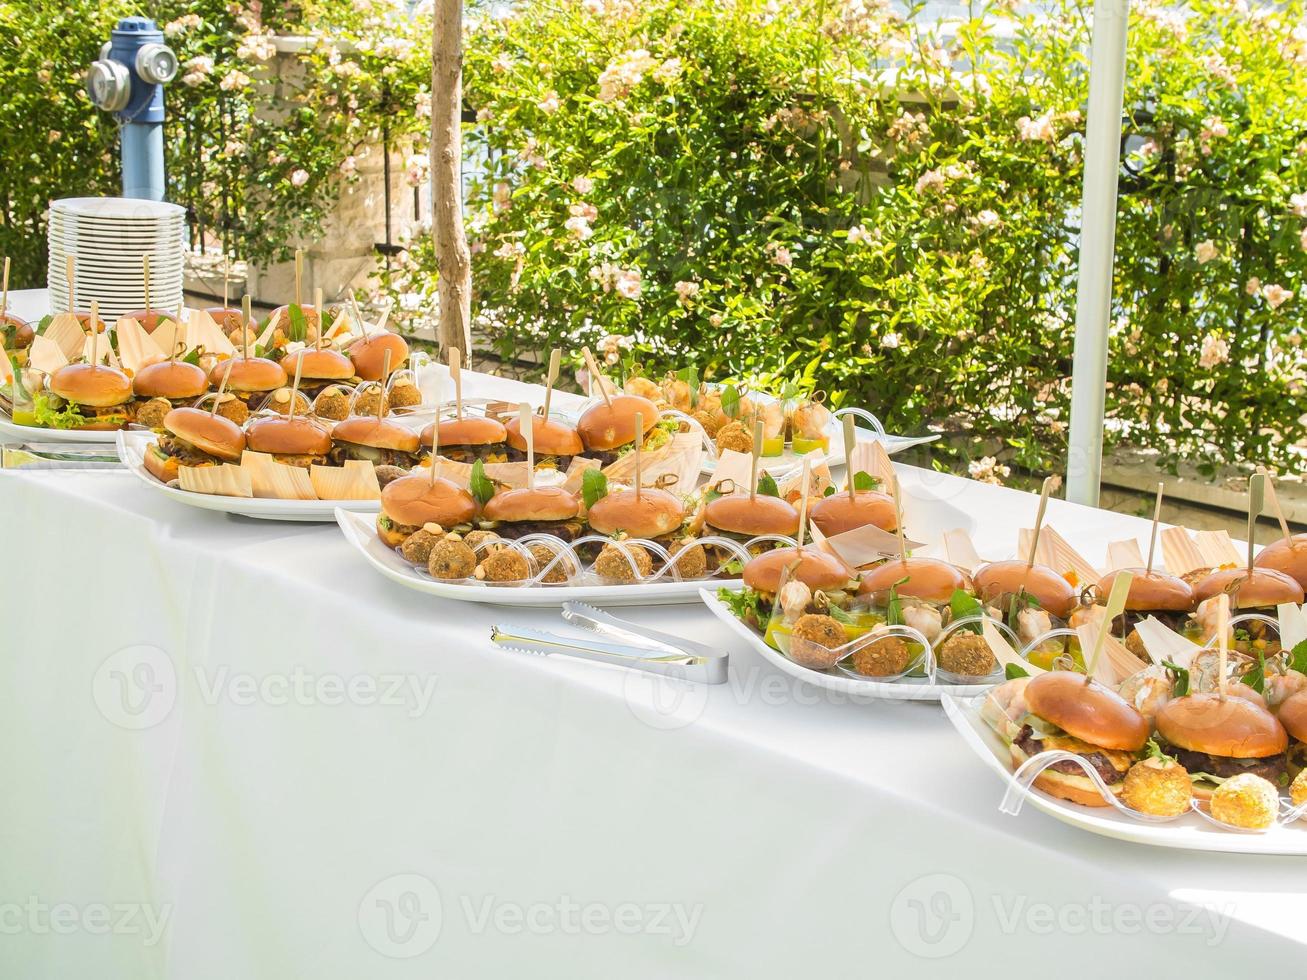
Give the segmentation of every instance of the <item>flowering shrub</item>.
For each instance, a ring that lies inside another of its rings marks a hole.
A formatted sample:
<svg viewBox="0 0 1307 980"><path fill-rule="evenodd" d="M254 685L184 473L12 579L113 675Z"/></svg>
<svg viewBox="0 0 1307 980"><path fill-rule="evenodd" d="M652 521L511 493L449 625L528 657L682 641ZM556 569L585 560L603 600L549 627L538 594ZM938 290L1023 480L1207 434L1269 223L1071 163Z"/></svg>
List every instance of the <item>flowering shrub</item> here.
<svg viewBox="0 0 1307 980"><path fill-rule="evenodd" d="M996 3L945 34L869 0L740 0L712 5L683 0L586 0L580 4L530 3L476 26L467 47L465 95L478 116L468 138L488 163L470 186L474 275L482 327L503 355L619 335L649 373L693 362L718 375L787 376L873 409L900 432L936 423L985 438L977 472L999 480L1008 462L1035 469L1060 468L1068 419L1087 64L1087 6L1056 0L1041 20ZM1175 456L1284 463L1303 436L1299 334L1307 207L1307 157L1296 122L1307 117L1302 3L1250 11L1241 0L1197 0L1184 9L1147 3L1132 12L1128 142L1121 208L1108 406L1110 439L1128 439Z"/></svg>

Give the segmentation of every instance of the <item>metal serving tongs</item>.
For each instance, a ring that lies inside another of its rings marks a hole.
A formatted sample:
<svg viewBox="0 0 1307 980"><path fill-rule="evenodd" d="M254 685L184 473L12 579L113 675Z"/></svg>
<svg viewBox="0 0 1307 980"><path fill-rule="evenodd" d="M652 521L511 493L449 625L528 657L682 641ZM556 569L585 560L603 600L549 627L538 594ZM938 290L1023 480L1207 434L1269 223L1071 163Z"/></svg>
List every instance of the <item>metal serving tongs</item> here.
<svg viewBox="0 0 1307 980"><path fill-rule="evenodd" d="M556 654L621 666L650 673L710 684L724 683L727 679L727 656L702 644L630 623L582 603L570 602L563 605L563 617L567 622L598 635L594 638L561 635L528 627L492 626L491 639L497 645L522 652L547 655Z"/></svg>

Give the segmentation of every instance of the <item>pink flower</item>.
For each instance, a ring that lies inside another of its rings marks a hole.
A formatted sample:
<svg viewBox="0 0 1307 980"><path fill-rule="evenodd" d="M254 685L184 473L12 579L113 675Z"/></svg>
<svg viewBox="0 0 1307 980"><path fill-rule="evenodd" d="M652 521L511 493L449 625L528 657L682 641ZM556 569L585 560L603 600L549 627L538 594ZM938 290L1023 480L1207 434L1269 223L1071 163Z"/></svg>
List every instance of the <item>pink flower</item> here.
<svg viewBox="0 0 1307 980"><path fill-rule="evenodd" d="M309 181L309 175L307 171L303 169L297 169L290 175L290 181L294 187L298 188L303 186Z"/></svg>
<svg viewBox="0 0 1307 980"><path fill-rule="evenodd" d="M1198 244L1195 249L1195 259L1200 265L1208 262L1217 257L1219 251L1213 240L1209 239Z"/></svg>
<svg viewBox="0 0 1307 980"><path fill-rule="evenodd" d="M559 98L556 92L549 91L546 96L537 103L537 108L547 114L552 114L558 110L560 106Z"/></svg>
<svg viewBox="0 0 1307 980"><path fill-rule="evenodd" d="M585 176L576 176L571 183L573 188L577 193L582 195L590 193L593 189L593 181L589 178Z"/></svg>
<svg viewBox="0 0 1307 980"><path fill-rule="evenodd" d="M1034 119L1024 116L1017 120L1018 135L1022 140L1031 141L1052 141L1055 137L1055 131L1053 123L1053 113L1051 110Z"/></svg>
<svg viewBox="0 0 1307 980"><path fill-rule="evenodd" d="M642 276L638 267L620 272L615 283L615 289L623 298L634 301L640 297L642 289Z"/></svg>
<svg viewBox="0 0 1307 980"><path fill-rule="evenodd" d="M1290 207L1293 214L1299 217L1307 218L1307 193L1298 193L1290 196Z"/></svg>
<svg viewBox="0 0 1307 980"><path fill-rule="evenodd" d="M944 176L939 170L928 170L919 177L915 186L916 194L921 195L941 190L946 185Z"/></svg>
<svg viewBox="0 0 1307 980"><path fill-rule="evenodd" d="M1199 365L1204 369L1211 369L1229 360L1229 346L1227 340L1215 333L1208 333L1203 339L1200 352Z"/></svg>
<svg viewBox="0 0 1307 980"><path fill-rule="evenodd" d="M847 240L850 245L864 244L873 241L873 235L859 225L854 225L848 231L847 236Z"/></svg>
<svg viewBox="0 0 1307 980"><path fill-rule="evenodd" d="M357 172L357 161L356 157L352 155L348 155L342 161L339 168L342 175L349 176Z"/></svg>
<svg viewBox="0 0 1307 980"><path fill-rule="evenodd" d="M984 209L975 216L974 220L977 225L986 228L992 228L999 224L1001 219L995 211L988 209Z"/></svg>
<svg viewBox="0 0 1307 980"><path fill-rule="evenodd" d="M582 219L592 222L596 220L598 216L598 210L594 205L587 202L581 202L569 205L569 212L572 216L584 218Z"/></svg>
<svg viewBox="0 0 1307 980"><path fill-rule="evenodd" d="M1293 298L1294 292L1286 289L1278 284L1266 284L1262 290L1262 295L1272 310L1277 309L1286 302Z"/></svg>
<svg viewBox="0 0 1307 980"><path fill-rule="evenodd" d="M678 295L678 301L685 306L689 306L701 288L699 282L689 281L678 281L674 287Z"/></svg>
<svg viewBox="0 0 1307 980"><path fill-rule="evenodd" d="M784 268L792 268L792 254L787 247L777 242L769 242L765 248L773 263Z"/></svg>
<svg viewBox="0 0 1307 980"><path fill-rule="evenodd" d="M590 225L588 220L583 216L576 215L568 218L565 224L565 228L573 237L583 241L589 239L593 234L593 230Z"/></svg>

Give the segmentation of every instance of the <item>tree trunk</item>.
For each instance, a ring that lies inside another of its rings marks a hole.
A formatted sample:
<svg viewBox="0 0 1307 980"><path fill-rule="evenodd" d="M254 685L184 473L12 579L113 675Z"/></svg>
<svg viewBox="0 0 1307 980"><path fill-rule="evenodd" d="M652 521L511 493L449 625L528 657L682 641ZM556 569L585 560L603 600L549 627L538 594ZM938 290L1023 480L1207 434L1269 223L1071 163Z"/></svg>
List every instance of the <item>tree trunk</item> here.
<svg viewBox="0 0 1307 980"><path fill-rule="evenodd" d="M438 339L443 348L459 347L467 356L471 346L471 277L470 256L463 224L461 173L461 144L462 0L436 0L433 35L431 166L433 185L434 232L438 275L439 322Z"/></svg>

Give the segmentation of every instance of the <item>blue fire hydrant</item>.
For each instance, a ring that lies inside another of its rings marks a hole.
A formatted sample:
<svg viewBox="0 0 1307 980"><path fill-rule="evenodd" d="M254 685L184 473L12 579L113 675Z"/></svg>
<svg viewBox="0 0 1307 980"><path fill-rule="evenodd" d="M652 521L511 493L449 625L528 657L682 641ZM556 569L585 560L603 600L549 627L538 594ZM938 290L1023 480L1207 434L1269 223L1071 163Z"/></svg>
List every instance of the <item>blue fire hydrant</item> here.
<svg viewBox="0 0 1307 980"><path fill-rule="evenodd" d="M177 75L178 57L164 42L164 35L151 19L130 16L119 21L112 33L112 39L102 47L99 59L91 65L86 77L86 88L93 104L105 111L113 112L120 124L123 197L163 201L165 190L163 132L164 110L163 87Z"/></svg>

